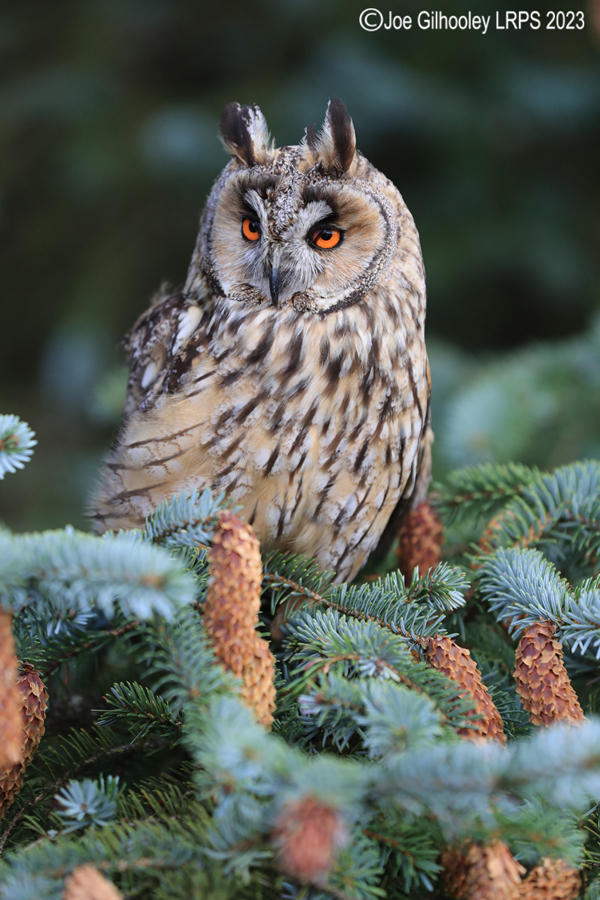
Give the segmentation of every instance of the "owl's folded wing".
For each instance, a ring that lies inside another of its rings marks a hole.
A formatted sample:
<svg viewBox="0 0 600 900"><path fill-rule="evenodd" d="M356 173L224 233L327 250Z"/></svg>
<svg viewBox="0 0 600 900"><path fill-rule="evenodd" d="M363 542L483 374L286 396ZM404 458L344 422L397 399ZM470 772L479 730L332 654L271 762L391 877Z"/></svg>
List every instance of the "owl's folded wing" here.
<svg viewBox="0 0 600 900"><path fill-rule="evenodd" d="M199 325L203 310L197 303L181 292L160 297L147 311L141 315L123 341L130 370L124 413L125 420L135 411L150 407L164 388L176 360Z"/></svg>
<svg viewBox="0 0 600 900"><path fill-rule="evenodd" d="M376 562L384 559L399 534L400 529L404 516L426 499L431 478L431 450L434 438L430 423L430 407L431 381L429 364L427 361L427 404L424 411L419 448L411 473L404 490L383 532L376 548L370 558Z"/></svg>

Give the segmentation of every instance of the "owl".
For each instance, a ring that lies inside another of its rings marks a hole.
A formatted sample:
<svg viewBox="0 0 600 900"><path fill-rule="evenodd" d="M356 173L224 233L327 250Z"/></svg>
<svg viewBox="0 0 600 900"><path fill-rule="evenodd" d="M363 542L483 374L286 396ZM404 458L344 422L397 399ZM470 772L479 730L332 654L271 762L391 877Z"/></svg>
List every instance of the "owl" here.
<svg viewBox="0 0 600 900"><path fill-rule="evenodd" d="M356 149L354 126L341 100L330 100L320 132L309 126L300 144L276 148L270 140L265 120L257 106L226 105L220 120L220 136L231 157L213 187L202 214L198 239L183 290L161 297L140 317L126 339L130 374L121 434L103 469L92 512L98 531L138 528L160 502L182 492L209 487L234 499L265 548L312 556L323 570L334 570L337 582L352 579L377 545L388 546L405 511L424 499L430 477L429 372L424 337L426 299L425 276L417 229L398 189Z"/></svg>

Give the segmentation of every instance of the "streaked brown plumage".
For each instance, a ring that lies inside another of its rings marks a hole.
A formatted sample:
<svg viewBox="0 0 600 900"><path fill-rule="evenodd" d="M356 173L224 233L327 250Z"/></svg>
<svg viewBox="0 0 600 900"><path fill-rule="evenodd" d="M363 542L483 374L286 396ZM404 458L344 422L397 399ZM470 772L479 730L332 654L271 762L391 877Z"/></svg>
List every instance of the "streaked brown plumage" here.
<svg viewBox="0 0 600 900"><path fill-rule="evenodd" d="M265 122L257 107L226 106L221 121L221 136L232 157L216 182L202 216L197 245L183 291L158 300L137 322L126 341L131 371L122 433L103 470L103 482L93 505L98 531L137 527L159 502L181 491L210 486L237 499L263 546L315 556L321 568L335 570L338 582L353 577L379 541L389 521L425 496L429 479L430 450L428 365L424 341L425 279L418 235L412 218L396 188L355 149L354 128L341 101L331 101L321 133L310 131L299 145L277 149L270 145Z"/></svg>

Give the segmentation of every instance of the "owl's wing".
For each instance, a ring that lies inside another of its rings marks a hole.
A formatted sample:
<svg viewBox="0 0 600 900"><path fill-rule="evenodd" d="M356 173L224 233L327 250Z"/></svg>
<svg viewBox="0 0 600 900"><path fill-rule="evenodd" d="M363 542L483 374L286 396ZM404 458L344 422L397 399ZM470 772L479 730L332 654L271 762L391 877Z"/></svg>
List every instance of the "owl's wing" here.
<svg viewBox="0 0 600 900"><path fill-rule="evenodd" d="M370 560L376 562L384 559L398 535L403 518L411 510L421 503L425 501L431 479L431 449L434 437L430 422L430 403L431 385L429 363L427 363L427 382L428 386L427 401L423 422L419 447L412 473L408 480L405 488L384 530L377 546L371 555Z"/></svg>
<svg viewBox="0 0 600 900"><path fill-rule="evenodd" d="M200 305L180 292L159 297L150 308L141 315L123 341L130 372L124 409L124 421L135 411L147 408L153 404L158 396L166 387L166 381L172 373L174 364L191 336L199 325L203 311Z"/></svg>

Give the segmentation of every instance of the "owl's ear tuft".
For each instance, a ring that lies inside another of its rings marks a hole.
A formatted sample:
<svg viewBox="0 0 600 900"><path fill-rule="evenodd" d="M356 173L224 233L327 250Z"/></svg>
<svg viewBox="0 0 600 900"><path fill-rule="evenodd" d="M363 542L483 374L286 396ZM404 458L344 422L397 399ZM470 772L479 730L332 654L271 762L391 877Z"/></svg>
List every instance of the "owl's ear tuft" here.
<svg viewBox="0 0 600 900"><path fill-rule="evenodd" d="M248 166L267 163L270 150L270 140L266 121L260 109L254 105L241 107L236 101L226 105L221 115L219 126L220 136L226 150L243 165Z"/></svg>
<svg viewBox="0 0 600 900"><path fill-rule="evenodd" d="M324 123L321 132L308 143L316 152L320 163L327 173L340 175L348 171L353 161L356 149L355 131L352 120L348 114L345 104L338 98L332 98L329 102Z"/></svg>
<svg viewBox="0 0 600 900"><path fill-rule="evenodd" d="M316 150L316 144L317 138L315 126L311 124L311 125L306 126L305 133L305 142L308 147L312 150Z"/></svg>

